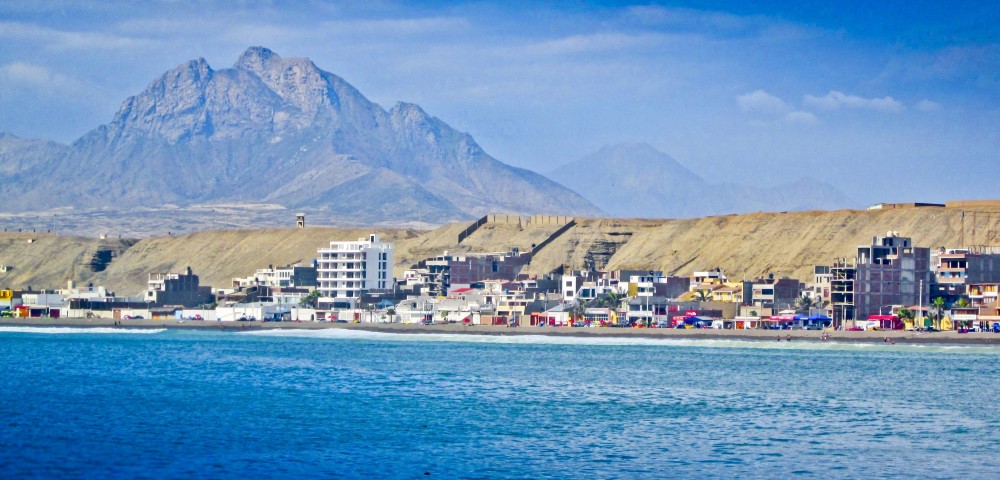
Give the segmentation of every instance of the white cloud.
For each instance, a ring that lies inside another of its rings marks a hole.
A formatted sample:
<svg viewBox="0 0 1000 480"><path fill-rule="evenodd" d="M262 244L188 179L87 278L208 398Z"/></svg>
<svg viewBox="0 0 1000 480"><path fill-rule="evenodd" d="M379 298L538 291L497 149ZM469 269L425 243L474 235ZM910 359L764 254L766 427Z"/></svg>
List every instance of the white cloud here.
<svg viewBox="0 0 1000 480"><path fill-rule="evenodd" d="M789 41L813 37L818 34L817 30L803 25L793 24L778 18L759 15L736 15L729 12L657 6L632 6L626 8L620 18L627 24L656 29L663 32L683 33L704 38L726 39L730 40L751 38L761 40L772 40Z"/></svg>
<svg viewBox="0 0 1000 480"><path fill-rule="evenodd" d="M22 62L8 63L0 66L0 84L10 88L20 88L43 92L67 91L72 92L79 90L80 83L64 75L52 72L43 66Z"/></svg>
<svg viewBox="0 0 1000 480"><path fill-rule="evenodd" d="M898 113L906 109L903 104L889 96L882 98L865 98L853 95L849 95L838 91L830 91L826 96L820 97L809 95L804 96L804 105L810 107L826 110L837 110L842 108L853 109L864 109L894 113Z"/></svg>
<svg viewBox="0 0 1000 480"><path fill-rule="evenodd" d="M753 24L753 20L759 20L752 17L743 17L721 12L706 11L684 8L671 8L659 6L631 6L626 9L623 18L648 25L689 28L693 26L710 27L721 30L729 31L743 29Z"/></svg>
<svg viewBox="0 0 1000 480"><path fill-rule="evenodd" d="M810 125L819 124L819 119L815 115L809 112L801 111L794 111L789 113L784 117L784 121L788 123Z"/></svg>
<svg viewBox="0 0 1000 480"><path fill-rule="evenodd" d="M335 30L341 33L358 34L389 35L401 35L399 36L430 34L451 34L468 30L470 24L466 19L457 17L425 17L423 18L401 18L366 20L357 20L326 22L322 24L322 28Z"/></svg>
<svg viewBox="0 0 1000 480"><path fill-rule="evenodd" d="M147 39L93 32L65 31L32 24L15 22L0 22L0 38L13 40L37 42L43 45L43 48L54 50L93 49L128 49L142 46L151 45L151 41Z"/></svg>
<svg viewBox="0 0 1000 480"><path fill-rule="evenodd" d="M663 36L652 34L640 34L600 33L598 34L576 35L538 42L517 49L519 54L530 54L544 56L554 56L584 53L591 53L625 50L652 45L661 40Z"/></svg>
<svg viewBox="0 0 1000 480"><path fill-rule="evenodd" d="M925 99L917 103L915 106L916 109L923 112L931 112L940 110L941 106L938 103Z"/></svg>
<svg viewBox="0 0 1000 480"><path fill-rule="evenodd" d="M737 102L741 110L747 113L776 114L784 114L792 109L786 102L775 96L763 90L757 90L737 97Z"/></svg>

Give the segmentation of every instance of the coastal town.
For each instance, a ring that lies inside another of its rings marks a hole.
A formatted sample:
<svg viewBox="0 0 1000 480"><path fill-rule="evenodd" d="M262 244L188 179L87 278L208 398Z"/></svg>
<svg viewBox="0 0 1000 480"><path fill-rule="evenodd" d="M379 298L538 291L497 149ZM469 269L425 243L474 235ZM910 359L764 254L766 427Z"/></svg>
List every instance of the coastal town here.
<svg viewBox="0 0 1000 480"><path fill-rule="evenodd" d="M68 318L234 322L244 321L493 325L511 327L601 327L759 330L850 330L985 331L1000 332L1000 247L948 248L915 245L905 232L887 231L824 265L814 265L812 278L792 278L772 274L752 279L732 279L720 268L707 266L683 276L650 270L572 270L541 275L522 272L535 254L547 245L543 241L528 251L441 253L408 266L399 277L394 275L394 245L374 233L354 241L335 241L318 246L312 262L283 266L265 265L225 286L204 286L192 268L179 272L149 272L145 291L133 296L118 295L99 285L80 286L70 280L62 290L17 289L10 285L0 290L0 315L7 318ZM490 218L484 217L459 234L459 243ZM549 240L573 224L573 218L554 217L562 225Z"/></svg>

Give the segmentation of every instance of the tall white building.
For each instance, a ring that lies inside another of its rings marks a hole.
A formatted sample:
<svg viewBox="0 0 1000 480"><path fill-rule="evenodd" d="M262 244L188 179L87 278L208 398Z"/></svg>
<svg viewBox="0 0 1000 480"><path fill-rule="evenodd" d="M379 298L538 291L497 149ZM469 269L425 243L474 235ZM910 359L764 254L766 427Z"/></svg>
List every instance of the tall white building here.
<svg viewBox="0 0 1000 480"><path fill-rule="evenodd" d="M393 244L381 242L378 234L372 234L366 239L362 238L355 242L331 242L329 248L318 249L318 287L321 303L330 303L342 306L356 307L358 299L366 291L376 289L393 289Z"/></svg>

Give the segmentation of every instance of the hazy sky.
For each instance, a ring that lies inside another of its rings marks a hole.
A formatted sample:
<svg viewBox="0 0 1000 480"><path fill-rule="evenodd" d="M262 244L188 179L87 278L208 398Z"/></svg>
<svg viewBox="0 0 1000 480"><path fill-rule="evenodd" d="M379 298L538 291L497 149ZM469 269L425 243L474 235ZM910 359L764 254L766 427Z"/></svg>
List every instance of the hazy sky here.
<svg viewBox="0 0 1000 480"><path fill-rule="evenodd" d="M389 109L397 101L413 102L460 130L469 131L488 152L503 162L543 172L612 143L646 141L711 181L772 185L807 176L830 183L863 205L877 201L939 201L963 198L1000 198L1000 3L992 1L781 2L777 1L627 2L403 2L158 2L48 1L0 2L0 130L20 136L69 142L112 118L123 100L175 65L202 56L216 69L230 67L246 47L261 44L286 57L303 56L350 82L372 100Z"/></svg>

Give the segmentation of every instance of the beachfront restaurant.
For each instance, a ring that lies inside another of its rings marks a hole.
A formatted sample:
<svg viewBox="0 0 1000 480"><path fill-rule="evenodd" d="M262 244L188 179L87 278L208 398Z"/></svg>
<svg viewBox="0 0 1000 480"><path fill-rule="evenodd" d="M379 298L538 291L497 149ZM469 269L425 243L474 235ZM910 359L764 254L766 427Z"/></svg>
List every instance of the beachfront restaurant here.
<svg viewBox="0 0 1000 480"><path fill-rule="evenodd" d="M795 315L775 315L764 319L762 319L763 327L772 330L791 329L795 321Z"/></svg>
<svg viewBox="0 0 1000 480"><path fill-rule="evenodd" d="M865 330L872 330L876 329L881 330L900 330L904 329L904 324L896 315L870 315L863 326L860 321L856 325L865 328Z"/></svg>
<svg viewBox="0 0 1000 480"><path fill-rule="evenodd" d="M761 320L759 317L751 316L740 316L736 317L733 323L735 329L739 330L748 329L757 329L761 327Z"/></svg>
<svg viewBox="0 0 1000 480"><path fill-rule="evenodd" d="M828 327L832 325L832 319L824 315L817 314L811 315L804 315L801 314L793 316L792 328L799 329L820 329Z"/></svg>
<svg viewBox="0 0 1000 480"><path fill-rule="evenodd" d="M713 327L714 319L692 315L684 315L682 316L674 316L672 320L672 328L709 328Z"/></svg>

